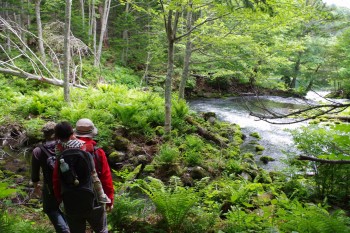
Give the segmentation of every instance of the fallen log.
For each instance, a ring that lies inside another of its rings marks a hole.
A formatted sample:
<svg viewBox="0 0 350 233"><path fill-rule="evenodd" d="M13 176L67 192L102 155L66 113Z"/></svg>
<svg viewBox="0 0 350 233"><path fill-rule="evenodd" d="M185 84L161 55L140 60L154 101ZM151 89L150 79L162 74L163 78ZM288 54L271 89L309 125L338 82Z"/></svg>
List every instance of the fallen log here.
<svg viewBox="0 0 350 233"><path fill-rule="evenodd" d="M197 133L204 138L212 141L219 146L226 148L228 147L227 143L221 138L219 136L212 133L206 129L201 126L200 124L190 117L186 117L186 121L190 124L196 127L197 129Z"/></svg>
<svg viewBox="0 0 350 233"><path fill-rule="evenodd" d="M300 155L298 158L298 160L305 160L318 162L322 163L331 164L350 164L350 160L333 160L321 159L309 156Z"/></svg>
<svg viewBox="0 0 350 233"><path fill-rule="evenodd" d="M29 80L35 80L41 82L63 87L64 86L64 82L63 80L50 78L44 77L39 75L35 75L21 70L15 70L11 69L3 68L0 67L0 73L7 74L22 78ZM72 86L80 88L88 88L85 86L83 86L79 84L69 84Z"/></svg>

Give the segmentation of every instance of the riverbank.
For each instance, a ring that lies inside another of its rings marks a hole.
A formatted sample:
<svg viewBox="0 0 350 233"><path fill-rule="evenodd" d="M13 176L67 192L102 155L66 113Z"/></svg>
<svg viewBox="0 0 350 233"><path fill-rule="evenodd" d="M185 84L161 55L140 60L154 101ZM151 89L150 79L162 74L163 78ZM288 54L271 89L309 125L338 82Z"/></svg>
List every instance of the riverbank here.
<svg viewBox="0 0 350 233"><path fill-rule="evenodd" d="M194 79L195 85L186 88L186 99L207 98L218 98L222 97L243 96L256 96L265 95L274 96L289 97L293 97L304 98L300 94L291 89L292 90L283 90L275 87L269 88L262 87L255 84L253 85L233 77L221 77L219 76L215 77L199 75L193 75Z"/></svg>
<svg viewBox="0 0 350 233"><path fill-rule="evenodd" d="M116 191L114 209L108 220L111 231L130 232L175 232L188 233L249 231L262 232L272 229L289 232L300 227L295 222L305 221L305 216L316 216L318 212L327 213L328 207L321 204L313 193L317 191L302 173L266 171L255 161L257 154L241 150L241 145L248 137L250 142L253 137L258 141L258 134L243 135L239 124L219 121L213 114L198 115L192 112L184 101L173 101L172 129L171 137L164 137L164 104L162 96L150 91L131 89L122 86L102 84L93 89L83 90L74 89L71 94L73 103L67 104L63 99L61 91L53 88L34 90L23 94L14 87L6 89L7 94L3 96L1 119L2 128L0 137L3 150L10 150L14 153L4 153L3 174L0 204L3 210L0 221L4 220L7 213L12 220L9 229L17 229L17 224L25 225L28 232L49 232L47 221L41 222L46 218L42 213L40 200L31 196L32 188L29 183L29 170L27 166L19 170L23 164L28 164L31 148L41 140L41 127L48 120L67 120L74 124L77 119L84 117L91 118L99 130L98 141L108 154L108 159L113 171L113 178ZM348 230L341 221L345 216L341 214L330 221ZM327 220L327 215L323 215L314 220L316 225ZM315 208L308 208L306 203L315 203ZM12 216L20 216L21 222ZM8 171L10 162L12 171ZM308 223L313 219L307 218Z"/></svg>

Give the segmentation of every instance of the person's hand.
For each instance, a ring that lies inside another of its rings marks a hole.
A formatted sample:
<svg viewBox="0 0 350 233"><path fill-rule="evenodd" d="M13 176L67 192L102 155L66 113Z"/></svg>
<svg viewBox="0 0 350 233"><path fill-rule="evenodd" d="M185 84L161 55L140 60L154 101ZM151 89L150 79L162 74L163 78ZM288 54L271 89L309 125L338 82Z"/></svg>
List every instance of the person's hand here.
<svg viewBox="0 0 350 233"><path fill-rule="evenodd" d="M108 205L106 206L106 210L107 212L111 212L114 207L113 204Z"/></svg>
<svg viewBox="0 0 350 233"><path fill-rule="evenodd" d="M39 198L41 198L42 192L41 186L42 187L40 184L36 184L34 185L34 189L33 193L34 197Z"/></svg>

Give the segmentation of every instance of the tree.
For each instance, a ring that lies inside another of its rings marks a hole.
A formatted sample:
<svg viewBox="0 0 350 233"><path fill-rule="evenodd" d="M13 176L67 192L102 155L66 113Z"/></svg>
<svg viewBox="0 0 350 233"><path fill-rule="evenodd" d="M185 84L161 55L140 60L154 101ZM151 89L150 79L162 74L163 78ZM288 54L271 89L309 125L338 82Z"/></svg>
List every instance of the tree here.
<svg viewBox="0 0 350 233"><path fill-rule="evenodd" d="M39 51L41 55L41 60L42 58L44 65L46 62L46 57L44 49L43 35L42 28L41 18L40 11L41 7L40 9L41 0L35 0L35 6L36 20L37 24L38 38Z"/></svg>
<svg viewBox="0 0 350 233"><path fill-rule="evenodd" d="M96 66L100 65L100 58L101 60L103 42L105 35L107 27L108 20L110 8L111 0L105 0L104 2L103 13L101 16L101 30L100 35L99 42L96 53L95 54L95 58L94 65Z"/></svg>
<svg viewBox="0 0 350 233"><path fill-rule="evenodd" d="M187 37L184 60L183 71L180 84L179 87L179 99L184 99L185 97L185 87L188 79L189 73L190 60L191 58L192 48L191 33L190 33L189 33ZM191 32L192 26L192 10L193 5L192 0L190 0L188 5L186 21L186 31Z"/></svg>
<svg viewBox="0 0 350 233"><path fill-rule="evenodd" d="M70 53L70 38L71 30L70 32L71 18L71 7L72 1L70 0L66 0L65 17L65 26L64 45L64 98L66 102L70 102L70 93L69 86L70 68L69 70L71 54Z"/></svg>

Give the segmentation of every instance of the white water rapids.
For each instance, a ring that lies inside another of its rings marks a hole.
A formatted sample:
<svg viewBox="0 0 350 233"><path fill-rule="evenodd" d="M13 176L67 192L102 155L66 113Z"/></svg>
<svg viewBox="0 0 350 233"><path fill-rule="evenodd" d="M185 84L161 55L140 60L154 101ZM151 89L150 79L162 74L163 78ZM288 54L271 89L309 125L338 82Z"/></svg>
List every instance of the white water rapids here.
<svg viewBox="0 0 350 233"><path fill-rule="evenodd" d="M257 142L266 148L265 149L262 154L255 157L259 166L267 170L279 170L285 167L283 161L286 157L286 153L291 152L297 152L290 133L284 129L294 129L308 124L305 122L290 124L286 124L282 125L278 124L272 124L259 120L255 117L251 116L246 108L247 102L253 105L258 102L263 104L272 110L286 113L305 104L305 101L297 98L287 98L272 96L263 96L258 98L254 97L244 97L244 100L240 97L233 97L222 99L202 99L192 100L189 102L191 109L197 112L213 112L217 114L218 119L240 125L242 132L247 136L242 146L242 152L252 150L253 146L249 142L258 140L248 135L253 132L257 132L262 138ZM318 94L311 92L305 97L310 101L319 101L327 92L319 92ZM276 160L266 165L259 161L259 157L264 156L270 156Z"/></svg>

